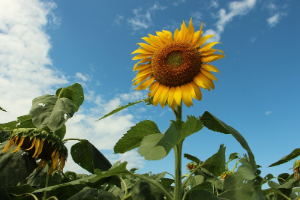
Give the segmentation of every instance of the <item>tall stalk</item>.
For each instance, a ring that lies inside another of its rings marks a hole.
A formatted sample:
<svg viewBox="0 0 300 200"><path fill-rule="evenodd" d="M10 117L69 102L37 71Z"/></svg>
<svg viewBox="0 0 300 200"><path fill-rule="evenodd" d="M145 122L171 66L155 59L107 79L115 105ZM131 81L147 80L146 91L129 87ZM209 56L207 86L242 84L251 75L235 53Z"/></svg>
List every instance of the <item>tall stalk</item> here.
<svg viewBox="0 0 300 200"><path fill-rule="evenodd" d="M181 162L182 156L182 145L183 141L182 141L174 147L175 161L175 181L174 196L174 200L180 200L182 195L181 184L182 186L181 178L182 174L181 170L182 166L182 160ZM180 106L176 106L174 113L176 117L176 121L179 120L181 121L182 119L182 107Z"/></svg>

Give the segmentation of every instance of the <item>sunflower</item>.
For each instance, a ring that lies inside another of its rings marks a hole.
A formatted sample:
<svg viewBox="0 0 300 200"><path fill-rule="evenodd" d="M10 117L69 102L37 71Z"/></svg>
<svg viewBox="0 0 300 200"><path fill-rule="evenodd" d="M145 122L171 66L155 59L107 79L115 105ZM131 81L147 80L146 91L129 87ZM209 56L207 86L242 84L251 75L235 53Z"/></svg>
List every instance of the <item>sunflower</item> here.
<svg viewBox="0 0 300 200"><path fill-rule="evenodd" d="M202 23L199 31L194 32L194 29L191 18L189 24L188 29L184 21L181 26L181 30L176 29L174 35L169 31L156 32L156 36L149 34L149 37L143 37L142 39L148 43L138 43L140 47L131 54L135 54L140 53L133 58L133 60L140 60L134 66L133 71L138 71L135 78L132 80L134 81L133 85L138 85L136 89L140 91L149 87L149 95L153 100L153 105L160 103L161 107L164 107L166 103L174 110L176 105L181 106L181 101L183 101L185 105L189 107L193 105L192 98L199 100L203 98L199 87L209 90L214 88L213 80L217 81L217 78L210 72L215 72L219 73L218 69L209 63L225 57L223 51L211 48L220 42L212 42L205 45L203 44L214 35L207 35L202 37L203 30L202 32L203 23ZM216 52L220 52L222 54L217 54Z"/></svg>
<svg viewBox="0 0 300 200"><path fill-rule="evenodd" d="M55 170L62 171L64 167L67 156L67 149L61 141L61 139L57 136L52 134L45 131L34 128L19 128L14 130L8 142L2 152L5 153L9 151L12 146L16 146L15 150L10 153L18 152L21 148L34 158L36 159L40 159L37 169L41 167L45 168L48 161L51 161L51 165L48 174L51 174Z"/></svg>

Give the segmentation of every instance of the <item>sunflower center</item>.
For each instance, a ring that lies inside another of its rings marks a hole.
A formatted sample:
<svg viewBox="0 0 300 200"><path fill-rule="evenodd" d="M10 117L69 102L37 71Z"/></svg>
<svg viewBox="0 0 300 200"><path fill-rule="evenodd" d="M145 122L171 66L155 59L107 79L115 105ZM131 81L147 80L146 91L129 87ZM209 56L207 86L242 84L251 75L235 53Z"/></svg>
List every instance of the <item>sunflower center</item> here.
<svg viewBox="0 0 300 200"><path fill-rule="evenodd" d="M182 57L182 52L180 51L172 51L174 52L170 52L165 59L165 64L169 65L170 67L175 68L175 69L180 67L184 62L184 61Z"/></svg>
<svg viewBox="0 0 300 200"><path fill-rule="evenodd" d="M166 86L172 86L170 87L180 86L193 81L193 78L200 72L201 64L200 54L198 52L196 48L194 48L188 43L184 41L171 41L158 48L154 53L152 57L151 64L153 75L158 82Z"/></svg>

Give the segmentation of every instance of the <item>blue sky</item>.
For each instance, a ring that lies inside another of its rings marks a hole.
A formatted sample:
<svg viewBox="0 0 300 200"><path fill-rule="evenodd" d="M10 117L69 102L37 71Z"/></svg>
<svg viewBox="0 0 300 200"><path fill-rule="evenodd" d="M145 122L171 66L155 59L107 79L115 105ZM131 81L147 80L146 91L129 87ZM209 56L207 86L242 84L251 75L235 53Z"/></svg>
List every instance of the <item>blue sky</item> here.
<svg viewBox="0 0 300 200"><path fill-rule="evenodd" d="M168 171L173 174L174 166L173 152L162 161L144 161L135 150L122 155L115 155L112 150L114 145L130 127L142 120L147 119L155 121L162 132L168 128L170 120L174 119L173 112L168 108L145 106L140 104L99 122L94 121L114 108L144 98L148 91L135 91L131 81L135 76L131 52L138 48L137 43L144 42L140 38L164 29L172 32L181 25L182 21L187 21L192 17L195 29L200 29L200 23L204 22L204 34L215 34L211 41L220 41L216 48L225 51L226 58L212 63L222 72L216 75L219 81L215 83L216 88L212 91L202 91L204 98L200 101L195 100L192 108L183 107L183 115L202 115L206 110L236 129L245 137L256 157L257 164L262 165L262 175L270 173L277 175L284 172L292 173L293 161L275 168L266 167L299 147L300 121L299 113L300 85L299 77L300 71L298 58L300 39L299 13L300 2L296 0L246 0L232 1L210 0L141 1L135 0L109 1L90 0L86 1L56 0L50 1L28 0L0 0L0 106L9 111L0 115L1 123L13 120L18 116L29 113L32 99L43 94L53 94L57 88L78 82L82 84L85 92L85 101L77 114L67 122L67 133L66 138L75 137L88 139L114 163L118 160L129 161L128 167L139 167L139 173ZM218 150L220 144L225 144L228 156L232 152L246 153L233 137L204 129L185 140L183 152L195 155L203 161ZM84 172L69 157L66 170ZM182 165L186 165L188 161L184 159ZM69 142L66 146L70 147L73 143Z"/></svg>

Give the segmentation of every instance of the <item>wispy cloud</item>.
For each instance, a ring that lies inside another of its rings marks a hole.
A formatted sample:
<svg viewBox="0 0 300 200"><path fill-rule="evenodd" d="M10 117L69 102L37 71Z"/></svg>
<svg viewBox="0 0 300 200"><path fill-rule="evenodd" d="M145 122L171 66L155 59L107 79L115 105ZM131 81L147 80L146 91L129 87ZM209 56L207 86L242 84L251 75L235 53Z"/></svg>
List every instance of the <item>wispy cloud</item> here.
<svg viewBox="0 0 300 200"><path fill-rule="evenodd" d="M158 10L163 10L167 8L168 7L162 6L161 6L157 3L155 3L152 7L148 8L143 14L143 10L141 7L133 10L134 17L132 18L128 18L127 21L134 31L142 29L148 29L152 24L153 26L151 15L152 15Z"/></svg>
<svg viewBox="0 0 300 200"><path fill-rule="evenodd" d="M114 23L118 25L120 25L121 21L125 19L124 18L122 15L117 14L117 16L114 20Z"/></svg>
<svg viewBox="0 0 300 200"><path fill-rule="evenodd" d="M211 0L211 3L209 7L219 8L217 7L219 6L217 1L215 0Z"/></svg>
<svg viewBox="0 0 300 200"><path fill-rule="evenodd" d="M197 26L200 26L201 25L202 13L198 12L195 12L191 13L191 16L193 20L193 24Z"/></svg>
<svg viewBox="0 0 300 200"><path fill-rule="evenodd" d="M185 0L175 0L173 4L176 6L177 6L181 3L185 3Z"/></svg>
<svg viewBox="0 0 300 200"><path fill-rule="evenodd" d="M269 115L274 112L270 111L266 111L265 114L266 115L268 116Z"/></svg>
<svg viewBox="0 0 300 200"><path fill-rule="evenodd" d="M209 40L208 42L215 41L219 41L221 37L221 33L224 31L225 27L234 17L238 16L245 15L252 9L253 9L256 3L256 0L245 0L241 1L234 1L229 3L229 11L227 11L223 8L220 9L218 14L217 16L219 19L216 24L216 30L210 29L209 29L203 34L205 35L210 34L214 34L214 37Z"/></svg>
<svg viewBox="0 0 300 200"><path fill-rule="evenodd" d="M88 76L81 74L83 73L77 72L75 75L75 77L83 81L87 81L88 80Z"/></svg>
<svg viewBox="0 0 300 200"><path fill-rule="evenodd" d="M287 15L287 14L283 12L279 12L275 14L274 15L267 19L268 24L270 27L274 27L275 25L279 23L279 22L282 18L282 17Z"/></svg>
<svg viewBox="0 0 300 200"><path fill-rule="evenodd" d="M270 17L266 20L269 26L272 27L276 26L284 16L287 16L286 8L288 7L287 4L282 5L284 6L276 5L274 3L270 2L265 6L269 12L270 13Z"/></svg>

